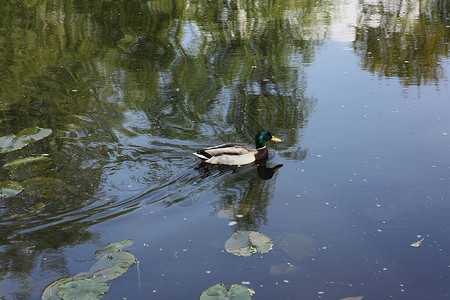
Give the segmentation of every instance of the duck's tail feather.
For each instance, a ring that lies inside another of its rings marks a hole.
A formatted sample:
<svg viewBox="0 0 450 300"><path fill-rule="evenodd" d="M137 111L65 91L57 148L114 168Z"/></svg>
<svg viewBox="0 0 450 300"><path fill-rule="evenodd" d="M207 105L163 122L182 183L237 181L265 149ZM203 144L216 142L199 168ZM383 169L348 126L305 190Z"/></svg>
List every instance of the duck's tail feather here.
<svg viewBox="0 0 450 300"><path fill-rule="evenodd" d="M212 155L208 153L204 150L198 150L198 151L193 153L194 155L203 160L207 160L213 157L212 156Z"/></svg>

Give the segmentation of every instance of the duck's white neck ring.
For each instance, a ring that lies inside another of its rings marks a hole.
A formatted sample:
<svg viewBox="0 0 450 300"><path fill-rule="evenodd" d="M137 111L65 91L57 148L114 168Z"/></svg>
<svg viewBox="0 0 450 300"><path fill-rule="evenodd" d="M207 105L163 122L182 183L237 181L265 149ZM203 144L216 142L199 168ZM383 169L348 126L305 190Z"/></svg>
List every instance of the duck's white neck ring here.
<svg viewBox="0 0 450 300"><path fill-rule="evenodd" d="M259 151L260 150L264 150L262 149L266 148L266 146L264 146L260 148L255 149Z"/></svg>

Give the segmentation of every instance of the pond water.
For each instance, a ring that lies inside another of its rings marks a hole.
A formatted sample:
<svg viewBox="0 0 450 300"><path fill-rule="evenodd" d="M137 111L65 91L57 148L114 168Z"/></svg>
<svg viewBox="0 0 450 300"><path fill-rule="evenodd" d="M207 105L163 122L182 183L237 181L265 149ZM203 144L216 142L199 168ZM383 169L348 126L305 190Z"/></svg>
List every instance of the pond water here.
<svg viewBox="0 0 450 300"><path fill-rule="evenodd" d="M40 299L44 288L55 280L88 271L97 260L94 252L112 242L134 239L134 243L127 248L140 262L109 283L109 290L102 299L197 299L204 290L217 283L242 284L255 291L254 299L339 299L362 296L367 299L450 299L450 188L450 99L449 76L450 2L445 0L233 1L82 1L38 0L34 1L5 1L1 4L0 35L0 167L24 157L48 157L45 163L0 168L0 182L13 181L24 188L19 194L0 197L0 299ZM200 148L230 142L252 144L258 130L265 128L284 141L268 144L271 156L264 169L253 166L234 170L203 167L191 153ZM256 230L273 239L272 251L241 258L228 253L223 245L235 231ZM38 127L52 131L30 143L4 145L24 129Z"/></svg>

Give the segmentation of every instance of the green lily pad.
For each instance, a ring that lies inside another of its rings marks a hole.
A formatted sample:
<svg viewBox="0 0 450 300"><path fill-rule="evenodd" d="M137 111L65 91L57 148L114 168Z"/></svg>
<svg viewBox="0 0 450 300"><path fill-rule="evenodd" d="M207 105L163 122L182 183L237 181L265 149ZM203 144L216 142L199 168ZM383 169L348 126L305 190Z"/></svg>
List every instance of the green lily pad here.
<svg viewBox="0 0 450 300"><path fill-rule="evenodd" d="M31 165L42 164L48 164L52 162L52 158L45 156L36 156L34 157L30 157L18 159L8 163L3 166L4 169L11 170Z"/></svg>
<svg viewBox="0 0 450 300"><path fill-rule="evenodd" d="M40 198L51 199L55 199L64 196L68 194L69 188L67 184L63 181L55 178L47 177L38 177L32 178L24 181L23 185L25 192L29 194Z"/></svg>
<svg viewBox="0 0 450 300"><path fill-rule="evenodd" d="M113 250L108 252L101 257L98 262L93 265L87 274L83 274L82 276L104 282L114 279L118 277L127 271L131 266L137 263L137 260L133 254L127 251L118 249Z"/></svg>
<svg viewBox="0 0 450 300"><path fill-rule="evenodd" d="M122 249L128 247L132 245L134 241L132 239L128 239L121 242L114 243L110 243L104 248L96 251L95 254L101 254L108 251L116 249Z"/></svg>
<svg viewBox="0 0 450 300"><path fill-rule="evenodd" d="M23 189L22 184L21 186L18 182L12 181L3 181L5 182L0 182L0 198L8 198L16 195L20 193Z"/></svg>
<svg viewBox="0 0 450 300"><path fill-rule="evenodd" d="M13 149L14 147L14 138L16 137L15 134L11 134L6 136L0 137L0 153L3 153L15 150L17 149ZM13 150L10 150L11 149Z"/></svg>
<svg viewBox="0 0 450 300"><path fill-rule="evenodd" d="M103 282L97 280L82 278L80 279L74 279L60 284L58 288L57 295L61 298L65 300L94 300L101 299L104 293L108 292L109 288L107 284Z"/></svg>
<svg viewBox="0 0 450 300"><path fill-rule="evenodd" d="M228 292L225 285L221 283L215 285L210 287L201 294L199 299L202 300L246 300L251 299L251 296L256 292L244 286L239 284L233 284L230 288Z"/></svg>
<svg viewBox="0 0 450 300"><path fill-rule="evenodd" d="M23 130L18 133L17 133L16 137L17 139L21 139L26 142L26 141L30 141L31 142L40 140L48 136L52 133L52 130L47 128L31 127Z"/></svg>
<svg viewBox="0 0 450 300"><path fill-rule="evenodd" d="M67 299L71 300L80 299L100 299L103 294L107 292L109 288L105 282L116 278L124 273L134 264L139 263L134 255L127 251L120 249L132 244L133 240L127 240L117 243L111 243L102 250L109 249L104 255L100 257L99 261L92 266L89 272L85 272L69 278L62 278L53 282L45 288L42 294L42 300L48 300Z"/></svg>
<svg viewBox="0 0 450 300"><path fill-rule="evenodd" d="M259 232L253 231L237 231L226 241L225 245L226 251L235 255L247 257L257 252L261 253L265 253L269 252L272 248L273 244L270 238L263 234Z"/></svg>
<svg viewBox="0 0 450 300"><path fill-rule="evenodd" d="M58 300L62 299L57 295L58 288L59 290L59 285L60 285L73 279L68 277L63 277L53 282L46 287L43 292L41 297L42 299L43 300Z"/></svg>
<svg viewBox="0 0 450 300"><path fill-rule="evenodd" d="M0 137L0 153L4 153L13 151L18 150L26 146L31 143L42 139L48 136L52 133L52 130L47 128L31 127L20 131L17 135L11 134L6 136Z"/></svg>

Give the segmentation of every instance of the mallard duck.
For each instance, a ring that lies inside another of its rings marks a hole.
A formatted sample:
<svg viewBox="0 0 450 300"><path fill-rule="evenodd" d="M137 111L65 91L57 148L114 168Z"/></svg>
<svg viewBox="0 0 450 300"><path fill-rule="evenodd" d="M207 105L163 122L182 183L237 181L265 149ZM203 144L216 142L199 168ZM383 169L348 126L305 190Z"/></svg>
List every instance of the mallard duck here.
<svg viewBox="0 0 450 300"><path fill-rule="evenodd" d="M201 159L206 163L210 164L234 166L241 166L250 164L267 157L268 153L267 147L265 145L266 142L271 141L281 142L282 140L274 136L269 131L261 130L255 135L255 143L256 149L247 146L243 144L233 143L220 145L199 150L193 154Z"/></svg>

